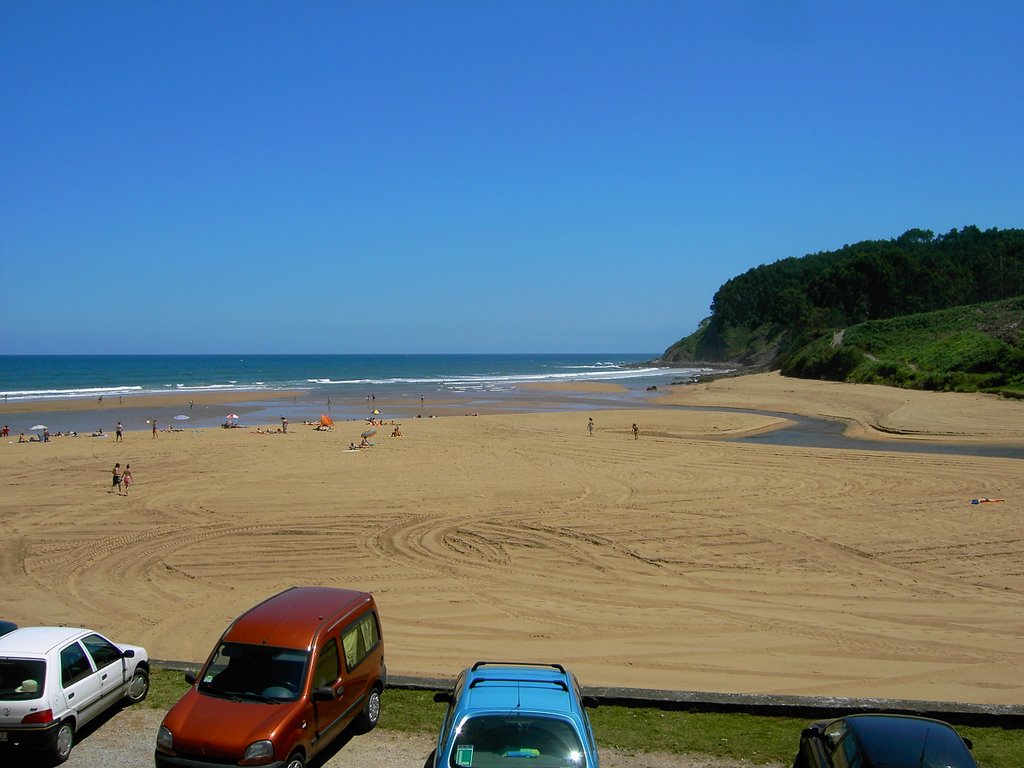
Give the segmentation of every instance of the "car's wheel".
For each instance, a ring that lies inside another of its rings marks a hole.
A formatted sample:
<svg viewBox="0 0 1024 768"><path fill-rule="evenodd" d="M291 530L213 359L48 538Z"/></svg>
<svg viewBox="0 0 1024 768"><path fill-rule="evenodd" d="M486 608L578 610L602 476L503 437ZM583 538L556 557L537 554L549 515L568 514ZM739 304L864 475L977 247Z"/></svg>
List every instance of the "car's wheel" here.
<svg viewBox="0 0 1024 768"><path fill-rule="evenodd" d="M357 726L360 731L366 732L373 729L376 726L379 719L381 708L381 690L379 686L375 686L368 695L361 713L357 718Z"/></svg>
<svg viewBox="0 0 1024 768"><path fill-rule="evenodd" d="M434 768L436 753L436 749L434 749L427 758L424 764L424 768Z"/></svg>
<svg viewBox="0 0 1024 768"><path fill-rule="evenodd" d="M302 753L296 751L289 759L285 765L285 768L305 768L305 762Z"/></svg>
<svg viewBox="0 0 1024 768"><path fill-rule="evenodd" d="M56 765L66 762L69 758L74 741L74 724L70 721L64 721L59 726L54 736L50 751L51 764Z"/></svg>
<svg viewBox="0 0 1024 768"><path fill-rule="evenodd" d="M148 695L150 685L148 672L142 668L137 668L128 688L126 696L131 703L138 703L143 701Z"/></svg>

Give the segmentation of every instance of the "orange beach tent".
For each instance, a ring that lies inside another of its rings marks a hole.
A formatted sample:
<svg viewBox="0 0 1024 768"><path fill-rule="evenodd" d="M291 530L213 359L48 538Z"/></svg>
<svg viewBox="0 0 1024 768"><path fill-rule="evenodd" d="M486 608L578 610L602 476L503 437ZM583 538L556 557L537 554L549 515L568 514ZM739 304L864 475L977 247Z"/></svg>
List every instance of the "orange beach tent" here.
<svg viewBox="0 0 1024 768"><path fill-rule="evenodd" d="M319 418L320 424L321 426L330 427L334 426L333 420L329 415L321 414Z"/></svg>

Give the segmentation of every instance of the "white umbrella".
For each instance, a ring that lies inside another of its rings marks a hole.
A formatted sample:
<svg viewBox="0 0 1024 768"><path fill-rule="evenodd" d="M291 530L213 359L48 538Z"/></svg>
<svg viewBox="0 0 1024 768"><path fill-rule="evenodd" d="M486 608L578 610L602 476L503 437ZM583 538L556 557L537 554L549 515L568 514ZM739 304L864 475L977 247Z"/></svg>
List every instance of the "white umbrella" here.
<svg viewBox="0 0 1024 768"><path fill-rule="evenodd" d="M32 430L45 430L49 428L45 425L39 424L36 425L30 428Z"/></svg>
<svg viewBox="0 0 1024 768"><path fill-rule="evenodd" d="M228 414L225 419L232 420L236 420L240 417L236 414Z"/></svg>
<svg viewBox="0 0 1024 768"><path fill-rule="evenodd" d="M176 420L188 420L191 418L187 415L181 414L177 415L176 414L173 418Z"/></svg>

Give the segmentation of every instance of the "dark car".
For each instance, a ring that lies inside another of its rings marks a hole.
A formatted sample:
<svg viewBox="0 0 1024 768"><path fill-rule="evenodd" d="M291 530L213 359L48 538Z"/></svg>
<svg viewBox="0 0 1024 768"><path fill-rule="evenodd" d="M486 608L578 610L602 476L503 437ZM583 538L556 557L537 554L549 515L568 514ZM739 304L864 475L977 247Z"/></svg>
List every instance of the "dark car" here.
<svg viewBox="0 0 1024 768"><path fill-rule="evenodd" d="M970 750L971 742L962 738L952 726L942 721L919 717L884 714L857 714L826 721L813 722L802 732L799 752L794 761L794 768L978 768Z"/></svg>
<svg viewBox="0 0 1024 768"><path fill-rule="evenodd" d="M0 620L0 636L1 636L10 632L17 628L16 624L12 622L4 620Z"/></svg>

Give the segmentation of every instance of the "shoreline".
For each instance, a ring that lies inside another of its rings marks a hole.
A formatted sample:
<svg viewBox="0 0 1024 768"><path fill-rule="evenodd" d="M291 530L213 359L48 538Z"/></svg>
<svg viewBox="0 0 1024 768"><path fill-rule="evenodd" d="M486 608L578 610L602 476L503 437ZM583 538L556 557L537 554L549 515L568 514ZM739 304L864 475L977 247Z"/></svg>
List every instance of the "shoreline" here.
<svg viewBox="0 0 1024 768"><path fill-rule="evenodd" d="M113 423L133 421L134 430L148 430L146 417L155 417L166 426L178 413L191 417L177 426L204 428L219 426L224 410L264 417L261 426L277 421L266 414L276 406L286 409L291 422L315 421L322 412L344 421L357 421L369 416L373 408L381 409L383 418L401 420L452 415L554 412L635 407L638 401L617 398L642 398L647 407L684 406L762 411L844 423L844 435L860 440L1004 446L1024 446L1024 403L986 394L925 392L881 386L783 378L778 372L758 372L666 386L652 391L631 389L619 382L543 382L518 384L509 391L493 394L484 401L474 392L434 392L424 406L413 398L384 396L370 404L359 396L332 397L331 405L312 400L312 389L189 393L185 395L127 395L98 402L88 398L69 398L0 404L0 423L24 421L31 415L75 413L77 423L100 424L105 432L113 432ZM30 431L29 426L11 427L11 435ZM190 425L193 415L204 423Z"/></svg>

